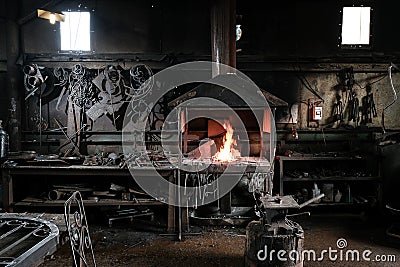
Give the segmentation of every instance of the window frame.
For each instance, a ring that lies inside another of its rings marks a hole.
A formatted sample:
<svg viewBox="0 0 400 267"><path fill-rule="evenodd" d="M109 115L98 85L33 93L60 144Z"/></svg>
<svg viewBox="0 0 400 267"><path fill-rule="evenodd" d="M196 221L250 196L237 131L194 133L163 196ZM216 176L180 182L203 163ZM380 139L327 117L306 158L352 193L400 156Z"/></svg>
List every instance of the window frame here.
<svg viewBox="0 0 400 267"><path fill-rule="evenodd" d="M62 53L70 53L79 54L92 53L93 51L93 45L92 26L92 12L85 10L84 11L78 10L65 10L67 11L62 11L63 14L70 13L88 13L89 15L89 48L88 50L76 49L70 49L72 48L66 49L62 49L62 35L61 24L60 22L59 33L60 31L59 36L59 52Z"/></svg>
<svg viewBox="0 0 400 267"><path fill-rule="evenodd" d="M368 50L372 49L373 45L373 40L374 34L373 36L374 14L374 8L372 4L359 4L357 5L343 5L341 6L340 15L339 30L338 43L338 47L344 50ZM343 11L345 7L370 7L370 12L369 33L369 44L342 44L342 33L343 15Z"/></svg>

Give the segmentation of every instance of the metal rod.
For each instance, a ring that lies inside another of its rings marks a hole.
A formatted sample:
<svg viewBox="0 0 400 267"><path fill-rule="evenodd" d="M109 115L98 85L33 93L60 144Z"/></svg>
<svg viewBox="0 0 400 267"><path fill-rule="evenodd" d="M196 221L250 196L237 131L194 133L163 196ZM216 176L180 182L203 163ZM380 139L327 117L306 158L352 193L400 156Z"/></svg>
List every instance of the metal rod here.
<svg viewBox="0 0 400 267"><path fill-rule="evenodd" d="M180 178L180 170L178 169L177 171L178 175L177 180L178 178L177 184L178 182L177 190L178 190L177 194L178 200L178 236L178 240L181 241L182 239L182 215L181 198L181 193Z"/></svg>
<svg viewBox="0 0 400 267"><path fill-rule="evenodd" d="M73 141L65 132L63 129L63 127L61 123L55 118L54 119L60 129L64 135L68 140L74 147L77 151L78 154L80 154L79 149Z"/></svg>
<svg viewBox="0 0 400 267"><path fill-rule="evenodd" d="M312 214L309 212L300 212L302 213L290 214L286 215L286 217L292 217L304 215L310 216Z"/></svg>
<svg viewBox="0 0 400 267"><path fill-rule="evenodd" d="M13 233L17 231L25 225L25 223L22 223L22 224L17 227L16 227L4 234L0 236L0 240L3 239Z"/></svg>
<svg viewBox="0 0 400 267"><path fill-rule="evenodd" d="M323 193L319 195L299 205L299 208L303 208L303 207L308 205L309 204L313 203L315 201L320 199L324 197L326 195Z"/></svg>
<svg viewBox="0 0 400 267"><path fill-rule="evenodd" d="M25 97L25 102L30 96L34 95L34 93L40 88L38 87L37 86L34 90Z"/></svg>
<svg viewBox="0 0 400 267"><path fill-rule="evenodd" d="M4 253L18 245L27 239L32 235L37 232L42 228L42 225L39 226L39 227L25 235L25 236L13 242L13 243L2 250L0 251L0 255L4 254Z"/></svg>
<svg viewBox="0 0 400 267"><path fill-rule="evenodd" d="M39 101L39 141L40 139L39 144L39 150L41 154L42 152L42 94L42 90L40 90Z"/></svg>
<svg viewBox="0 0 400 267"><path fill-rule="evenodd" d="M388 205L385 206L385 207L390 210L396 212L400 213L400 210L398 209L396 209Z"/></svg>

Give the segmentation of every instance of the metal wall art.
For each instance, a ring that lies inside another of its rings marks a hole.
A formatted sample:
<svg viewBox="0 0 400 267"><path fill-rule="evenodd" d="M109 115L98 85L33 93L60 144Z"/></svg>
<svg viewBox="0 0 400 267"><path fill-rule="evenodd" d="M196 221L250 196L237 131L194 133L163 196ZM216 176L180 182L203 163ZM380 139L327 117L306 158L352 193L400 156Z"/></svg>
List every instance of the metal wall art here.
<svg viewBox="0 0 400 267"><path fill-rule="evenodd" d="M74 109L75 115L80 123L93 124L101 117L106 116L110 119L114 127L118 130L122 129L123 118L127 107L131 101L138 103L137 114L132 114L132 117L138 116L142 107L140 100L150 92L153 85L151 78L153 74L152 69L143 64L139 64L129 69L124 69L118 65L108 65L102 69L89 69L81 64L76 64L70 69L58 67L52 70L48 68L39 66L35 64L28 64L23 67L24 77L24 84L26 91L26 101L33 96L37 96L40 100L42 106L57 98L56 110L68 112ZM156 108L153 115L149 117L149 125L154 129L161 127L164 116L165 107L163 103L157 103ZM66 106L62 107L63 99L67 94L67 102ZM147 110L152 107L143 107Z"/></svg>

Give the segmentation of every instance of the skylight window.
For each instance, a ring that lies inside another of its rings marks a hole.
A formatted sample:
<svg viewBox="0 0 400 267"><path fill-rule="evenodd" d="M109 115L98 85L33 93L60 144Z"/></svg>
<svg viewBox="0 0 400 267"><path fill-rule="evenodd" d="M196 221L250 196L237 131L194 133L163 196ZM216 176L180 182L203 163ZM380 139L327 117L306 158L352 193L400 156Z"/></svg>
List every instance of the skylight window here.
<svg viewBox="0 0 400 267"><path fill-rule="evenodd" d="M66 16L65 21L60 23L61 43L61 50L74 51L90 51L90 12L62 12Z"/></svg>
<svg viewBox="0 0 400 267"><path fill-rule="evenodd" d="M370 45L370 27L371 11L371 7L343 7L342 32L341 45Z"/></svg>

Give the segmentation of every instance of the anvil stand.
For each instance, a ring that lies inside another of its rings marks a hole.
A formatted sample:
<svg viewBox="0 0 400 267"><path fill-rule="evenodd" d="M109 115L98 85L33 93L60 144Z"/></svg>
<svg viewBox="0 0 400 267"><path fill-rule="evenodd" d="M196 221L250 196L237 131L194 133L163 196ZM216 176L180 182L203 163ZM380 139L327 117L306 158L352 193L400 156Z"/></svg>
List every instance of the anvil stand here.
<svg viewBox="0 0 400 267"><path fill-rule="evenodd" d="M305 214L309 215L309 212L288 215L288 209L299 209L323 197L324 193L301 204L297 203L292 196L275 196L267 195L259 197L257 205L259 211L262 215L262 220L250 222L246 229L246 241L245 266L253 266L268 267L272 266L291 267L303 267L303 261L302 254L304 243L304 232L301 226L297 223L288 219L287 217ZM283 262L279 258L271 256L267 251L282 251L294 251L298 257L288 259Z"/></svg>

